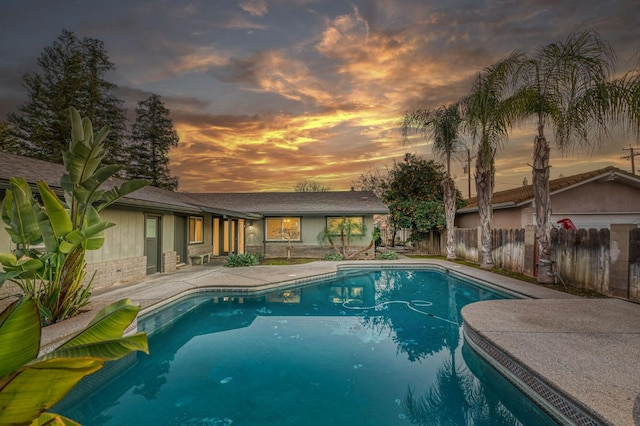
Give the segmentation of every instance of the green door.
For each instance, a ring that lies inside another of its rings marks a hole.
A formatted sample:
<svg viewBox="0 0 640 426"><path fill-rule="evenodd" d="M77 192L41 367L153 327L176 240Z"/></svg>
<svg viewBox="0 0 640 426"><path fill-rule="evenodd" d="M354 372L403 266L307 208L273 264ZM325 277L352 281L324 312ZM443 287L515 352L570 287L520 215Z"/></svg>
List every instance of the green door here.
<svg viewBox="0 0 640 426"><path fill-rule="evenodd" d="M160 261L160 223L161 221L159 216L145 216L145 255L147 258L147 274L153 274L160 271L161 262Z"/></svg>
<svg viewBox="0 0 640 426"><path fill-rule="evenodd" d="M187 263L187 225L188 227L187 217L183 216L175 216L175 235L174 240L175 246L175 250L179 258L179 263Z"/></svg>

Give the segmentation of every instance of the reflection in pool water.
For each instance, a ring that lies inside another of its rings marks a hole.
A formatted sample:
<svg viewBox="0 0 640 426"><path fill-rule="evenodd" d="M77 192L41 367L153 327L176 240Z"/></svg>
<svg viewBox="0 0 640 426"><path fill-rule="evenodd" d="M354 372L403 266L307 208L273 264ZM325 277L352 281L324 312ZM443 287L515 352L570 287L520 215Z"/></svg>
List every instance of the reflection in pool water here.
<svg viewBox="0 0 640 426"><path fill-rule="evenodd" d="M214 293L196 296L139 321L139 329L150 331L150 356L139 354L109 366L99 390L89 393L91 386L96 387L98 378L90 379L54 409L86 425L323 425L556 424L463 344L460 309L475 301L508 297L436 270L388 270L343 273L331 281L255 296Z"/></svg>

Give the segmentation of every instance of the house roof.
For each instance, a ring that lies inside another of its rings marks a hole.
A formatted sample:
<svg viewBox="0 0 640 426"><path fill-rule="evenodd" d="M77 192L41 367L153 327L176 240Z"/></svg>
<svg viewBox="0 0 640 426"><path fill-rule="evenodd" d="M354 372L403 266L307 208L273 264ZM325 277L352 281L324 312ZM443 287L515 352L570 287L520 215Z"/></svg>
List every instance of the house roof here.
<svg viewBox="0 0 640 426"><path fill-rule="evenodd" d="M609 166L604 168L574 175L555 179L549 181L549 190L551 195L557 194L577 186L596 181L600 182L614 180L622 181L626 184L640 188L640 177L637 176L612 166ZM498 192L494 192L492 199L492 204L494 209L506 208L524 205L534 201L533 185L527 185L515 188ZM476 196L467 200L467 204L464 208L457 210L461 213L473 212L478 210L478 201Z"/></svg>
<svg viewBox="0 0 640 426"><path fill-rule="evenodd" d="M61 192L60 179L65 171L63 165L6 153L0 151L0 189L8 189L10 177L21 176L25 178L27 182L35 187L36 182L44 180L54 191ZM117 205L143 207L154 209L168 210L185 213L199 213L201 209L184 201L173 192L153 187L147 186L119 200ZM105 183L105 189L122 183L122 179L113 179Z"/></svg>
<svg viewBox="0 0 640 426"><path fill-rule="evenodd" d="M298 215L329 215L388 214L388 208L371 191L329 191L327 192L268 192L246 193L198 193L189 195L197 199L199 203L217 207L265 216Z"/></svg>
<svg viewBox="0 0 640 426"><path fill-rule="evenodd" d="M183 193L147 186L119 200L117 205L156 209L195 214L204 212L248 219L264 216L301 215L337 215L382 214L388 213L387 207L371 192L353 191L305 192L217 193ZM10 177L23 176L34 188L37 181L44 181L54 190L61 192L60 179L65 171L62 165L11 154L0 152L0 189L8 189ZM122 183L121 179L113 179L105 184L106 188Z"/></svg>

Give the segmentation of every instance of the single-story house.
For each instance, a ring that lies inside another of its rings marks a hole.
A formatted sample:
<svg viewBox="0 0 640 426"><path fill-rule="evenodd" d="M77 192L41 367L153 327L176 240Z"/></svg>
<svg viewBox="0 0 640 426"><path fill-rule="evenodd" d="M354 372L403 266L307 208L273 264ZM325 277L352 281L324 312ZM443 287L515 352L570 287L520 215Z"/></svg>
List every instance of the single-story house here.
<svg viewBox="0 0 640 426"><path fill-rule="evenodd" d="M321 245L316 237L326 225L345 216L353 217L367 226L367 233L354 241L353 247L368 244L372 236L374 214L387 213L387 209L372 192L274 193L194 194L175 192L147 186L121 199L103 212L103 218L117 225L105 231L105 244L100 250L90 251L86 255L88 275L97 270L94 289L142 279L145 275L160 272L170 272L185 264L207 262L210 256L224 256L233 253L253 252L269 257L286 255L286 247L291 244L291 257L319 257L330 250L327 245ZM10 177L24 177L36 193L36 182L42 180L61 195L60 179L65 171L62 165L0 152L0 202L9 186ZM0 252L8 252L15 248L7 232L0 230ZM0 296L8 292L6 284L0 291ZM373 249L363 257L374 257Z"/></svg>
<svg viewBox="0 0 640 426"><path fill-rule="evenodd" d="M551 223L560 226L561 221L568 219L578 228L609 228L611 224L640 224L640 177L611 166L601 169L551 180L549 182L550 195ZM535 225L534 196L532 184L494 193L492 198L493 210L492 228L497 229L518 229L530 225ZM478 210L477 197L469 199L465 207L458 210L456 217L456 228L474 228L480 225Z"/></svg>
<svg viewBox="0 0 640 426"><path fill-rule="evenodd" d="M255 218L245 222L245 232L244 244L245 252L258 254L264 257L304 257L321 258L332 250L328 243L318 238L325 230L334 228L338 222L345 220L362 225L363 235L353 235L350 246L353 251L367 247L373 238L374 215L388 214L388 208L370 191L329 191L327 192L288 192L232 193L208 193L188 194L202 205L242 212ZM376 256L374 247L362 253L361 258L372 259ZM335 242L340 245L339 238L334 237Z"/></svg>

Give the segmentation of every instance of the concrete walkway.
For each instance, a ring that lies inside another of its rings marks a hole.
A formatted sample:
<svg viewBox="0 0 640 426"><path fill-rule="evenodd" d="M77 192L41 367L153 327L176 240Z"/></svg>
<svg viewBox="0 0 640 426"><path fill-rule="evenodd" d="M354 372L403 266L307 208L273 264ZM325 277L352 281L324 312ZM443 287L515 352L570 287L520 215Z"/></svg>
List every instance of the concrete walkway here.
<svg viewBox="0 0 640 426"><path fill-rule="evenodd" d="M461 275L527 296L534 299L487 301L468 305L462 312L468 334L474 336L473 346L483 345L487 352L500 354L517 364L518 368L553 389L555 394L567 399L604 425L640 425L640 305L613 299L584 299L473 268L444 261L425 259L402 259L397 261L319 262L288 266L259 266L227 269L219 259L209 264L186 267L173 273L151 275L140 283L117 286L94 293L87 311L75 318L44 328L42 342L44 351L50 350L72 334L82 329L98 311L108 304L126 297L141 306L141 315L183 295L208 289L225 289L236 292L266 290L335 274L339 265L356 266L385 265L436 265L448 268ZM575 424L594 424L576 420Z"/></svg>

